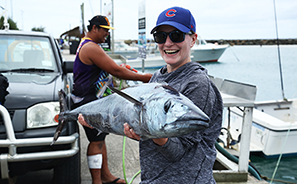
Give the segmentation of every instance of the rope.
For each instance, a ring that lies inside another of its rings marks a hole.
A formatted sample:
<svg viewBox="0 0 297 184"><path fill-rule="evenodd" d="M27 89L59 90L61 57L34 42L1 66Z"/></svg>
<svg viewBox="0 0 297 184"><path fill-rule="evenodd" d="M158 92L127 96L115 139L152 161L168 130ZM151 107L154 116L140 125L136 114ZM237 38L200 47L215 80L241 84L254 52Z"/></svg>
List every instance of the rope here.
<svg viewBox="0 0 297 184"><path fill-rule="evenodd" d="M140 170L132 177L130 182L127 181L125 167L125 150L126 140L126 136L124 136L123 139L123 154L122 159L123 165L122 163L123 167L123 171L125 182L128 184L132 184L133 180L141 173L141 170Z"/></svg>
<svg viewBox="0 0 297 184"><path fill-rule="evenodd" d="M123 139L123 147L122 151L123 149L122 154L122 162L123 172L124 178L126 183L129 183L127 181L125 169L125 148L126 140L126 136L124 136Z"/></svg>
<svg viewBox="0 0 297 184"><path fill-rule="evenodd" d="M133 180L141 173L141 170L140 170L132 177L130 182L127 181L125 166L125 150L126 140L126 136L124 136L123 139L122 160L123 173L125 182L128 184L132 184ZM124 65L126 68L131 70L135 72L135 73L139 72L133 68L132 67L128 65ZM123 82L122 78L120 81L119 90L121 90Z"/></svg>
<svg viewBox="0 0 297 184"><path fill-rule="evenodd" d="M284 151L284 149L286 145L287 141L290 131L292 123L290 123L290 126L286 135L284 146L283 146L281 154L279 156L279 160L278 158L277 164L273 173L272 177L270 181L270 184L272 184L273 181L277 170L278 169L281 158Z"/></svg>

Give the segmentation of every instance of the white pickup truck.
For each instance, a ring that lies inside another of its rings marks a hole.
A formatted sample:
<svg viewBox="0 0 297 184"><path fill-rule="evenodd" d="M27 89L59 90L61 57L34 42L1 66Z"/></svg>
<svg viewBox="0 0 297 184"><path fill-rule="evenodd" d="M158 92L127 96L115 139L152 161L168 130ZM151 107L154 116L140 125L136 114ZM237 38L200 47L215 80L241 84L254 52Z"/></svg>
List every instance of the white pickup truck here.
<svg viewBox="0 0 297 184"><path fill-rule="evenodd" d="M58 45L54 39L49 34L38 32L29 32L5 30L0 30L0 73L8 79L9 86L6 90L10 93L5 97L5 103L0 106L0 168L1 180L9 180L9 183L14 183L16 177L30 171L49 169L54 169L53 179L53 183L58 184L80 184L80 166L79 131L77 122L73 122L67 123L62 132L58 141L52 146L50 146L55 131L58 124L54 121L54 116L59 113L58 90L62 89L68 93L71 93L72 81L72 75L73 61L69 62L63 61Z"/></svg>

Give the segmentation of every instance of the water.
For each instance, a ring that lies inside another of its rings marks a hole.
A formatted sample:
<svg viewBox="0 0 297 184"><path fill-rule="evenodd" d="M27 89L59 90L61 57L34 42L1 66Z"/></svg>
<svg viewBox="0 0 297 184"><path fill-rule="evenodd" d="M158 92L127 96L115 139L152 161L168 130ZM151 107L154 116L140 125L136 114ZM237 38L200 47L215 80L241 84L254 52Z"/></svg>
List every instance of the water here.
<svg viewBox="0 0 297 184"><path fill-rule="evenodd" d="M277 100L283 99L282 93L280 71L277 46L234 46L227 49L217 63L202 63L203 66L207 68L209 75L220 78L232 80L257 86L257 92L256 101ZM297 98L297 45L281 45L280 50L282 73L283 81L284 97L288 99L293 98ZM282 158L273 182L279 184L284 182L278 182L275 180L281 180L294 183L297 183L297 157L291 157L289 158ZM251 160L253 164L262 175L271 178L277 163L277 159L265 159L261 157L253 156L252 155ZM152 70L147 70L144 72L155 72Z"/></svg>
<svg viewBox="0 0 297 184"><path fill-rule="evenodd" d="M275 184L282 184L286 182L297 183L297 157L289 157L285 158L281 158L281 160L277 169L273 182ZM263 159L263 157L257 156L251 156L250 159L252 163L255 167L259 171L261 175L271 179L274 171L277 164L278 158L268 159ZM270 179L266 181L270 182ZM285 181L283 182L280 181Z"/></svg>
<svg viewBox="0 0 297 184"><path fill-rule="evenodd" d="M234 46L227 49L220 59L218 63L214 63L201 64L208 69L210 75L221 78L233 80L257 86L257 92L256 101L271 100L283 99L282 94L278 55L277 46ZM286 45L284 46L280 46L281 63L282 67L283 81L284 92L287 99L297 97L297 83L295 82L297 78L297 45L290 46Z"/></svg>

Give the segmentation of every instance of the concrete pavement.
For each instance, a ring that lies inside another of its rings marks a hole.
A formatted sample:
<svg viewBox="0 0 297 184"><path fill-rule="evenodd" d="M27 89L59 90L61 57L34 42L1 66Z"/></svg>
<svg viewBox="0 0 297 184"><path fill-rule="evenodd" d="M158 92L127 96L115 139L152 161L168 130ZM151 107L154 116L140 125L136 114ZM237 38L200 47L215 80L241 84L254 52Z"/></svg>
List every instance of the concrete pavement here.
<svg viewBox="0 0 297 184"><path fill-rule="evenodd" d="M122 163L123 136L113 135L115 134L109 134L106 138L106 142L108 158L108 162L109 168L112 174L120 178L124 178ZM139 159L138 142L128 138L126 138L125 149L125 169L126 173L127 181L130 182L133 176L140 170ZM91 184L91 175L90 175L87 163L86 154L88 143L85 133L81 125L80 126L81 149L81 177L82 181L81 184ZM140 182L140 174L134 179L133 184L136 184Z"/></svg>

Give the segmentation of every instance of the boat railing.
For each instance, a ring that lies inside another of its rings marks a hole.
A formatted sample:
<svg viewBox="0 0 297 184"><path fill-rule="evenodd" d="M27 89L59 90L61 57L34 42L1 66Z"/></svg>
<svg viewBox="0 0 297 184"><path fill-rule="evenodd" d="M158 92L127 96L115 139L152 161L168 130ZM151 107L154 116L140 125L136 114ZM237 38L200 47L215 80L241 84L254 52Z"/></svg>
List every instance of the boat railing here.
<svg viewBox="0 0 297 184"><path fill-rule="evenodd" d="M108 54L113 60L117 60L122 61L119 63L123 63L126 64L127 58L124 56L120 54Z"/></svg>
<svg viewBox="0 0 297 184"><path fill-rule="evenodd" d="M233 107L242 107L244 112L242 126L241 140L241 144L239 152L238 171L239 173L243 172L248 173L249 160L250 148L250 144L252 124L253 110L256 93L257 89L256 86L219 78L217 78L210 76L211 79L218 88L220 90L223 100L224 107L228 108Z"/></svg>

